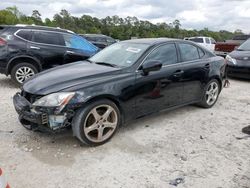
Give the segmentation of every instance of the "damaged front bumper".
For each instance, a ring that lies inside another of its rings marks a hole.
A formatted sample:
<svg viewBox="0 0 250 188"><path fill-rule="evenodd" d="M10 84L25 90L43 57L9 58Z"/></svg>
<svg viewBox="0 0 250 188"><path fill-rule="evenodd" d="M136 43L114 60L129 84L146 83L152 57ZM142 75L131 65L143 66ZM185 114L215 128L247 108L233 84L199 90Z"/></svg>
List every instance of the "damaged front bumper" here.
<svg viewBox="0 0 250 188"><path fill-rule="evenodd" d="M73 112L71 111L66 112L59 114L55 114L55 113L53 108L40 108L38 109L33 107L31 103L24 97L19 94L21 93L16 93L18 94L14 95L13 100L14 106L19 116L19 120L25 127L29 129L40 128L52 130L56 130L70 126L70 122L69 121L73 116Z"/></svg>

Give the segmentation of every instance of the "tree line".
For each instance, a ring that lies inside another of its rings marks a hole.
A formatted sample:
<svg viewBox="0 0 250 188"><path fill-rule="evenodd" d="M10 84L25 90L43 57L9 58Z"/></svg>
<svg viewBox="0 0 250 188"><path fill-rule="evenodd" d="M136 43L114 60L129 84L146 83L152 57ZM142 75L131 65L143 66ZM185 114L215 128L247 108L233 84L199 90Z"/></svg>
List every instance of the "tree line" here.
<svg viewBox="0 0 250 188"><path fill-rule="evenodd" d="M116 15L114 16L108 16L102 19L94 17L87 15L83 15L79 17L72 16L67 10L62 10L54 15L52 19L47 18L44 20L42 20L42 16L38 10L33 10L31 16L28 16L19 11L15 5L14 7L9 7L0 11L0 25L30 24L40 25L54 27L58 27L71 30L77 33L99 33L107 35L112 37L116 39L124 40L129 39L132 37L142 38L155 37L159 37L180 38L196 36L204 36L213 37L217 41L222 41L230 39L237 34L242 34L242 31L238 29L234 32L230 32L225 30L216 31L212 31L207 28L200 30L187 30L181 27L181 24L179 20L175 20L171 23L165 23L165 22L154 24L148 21L140 20L136 17L129 16L125 18L122 18Z"/></svg>

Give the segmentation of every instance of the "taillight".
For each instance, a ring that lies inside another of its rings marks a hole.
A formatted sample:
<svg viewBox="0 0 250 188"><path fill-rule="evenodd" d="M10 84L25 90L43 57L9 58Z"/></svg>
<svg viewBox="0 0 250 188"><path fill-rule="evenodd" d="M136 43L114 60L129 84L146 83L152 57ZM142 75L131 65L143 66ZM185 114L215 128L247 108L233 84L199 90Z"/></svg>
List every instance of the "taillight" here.
<svg viewBox="0 0 250 188"><path fill-rule="evenodd" d="M7 41L2 38L0 38L0 46L4 46L7 45Z"/></svg>

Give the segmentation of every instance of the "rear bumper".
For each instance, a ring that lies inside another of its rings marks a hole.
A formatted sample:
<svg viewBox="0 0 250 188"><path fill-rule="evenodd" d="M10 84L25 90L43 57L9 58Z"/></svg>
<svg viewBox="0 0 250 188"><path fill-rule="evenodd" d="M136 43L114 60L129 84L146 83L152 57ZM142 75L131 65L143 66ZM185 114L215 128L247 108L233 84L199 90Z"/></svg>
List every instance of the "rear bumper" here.
<svg viewBox="0 0 250 188"><path fill-rule="evenodd" d="M227 69L227 75L233 77L248 79L250 79L250 67L242 67L232 66L228 66Z"/></svg>

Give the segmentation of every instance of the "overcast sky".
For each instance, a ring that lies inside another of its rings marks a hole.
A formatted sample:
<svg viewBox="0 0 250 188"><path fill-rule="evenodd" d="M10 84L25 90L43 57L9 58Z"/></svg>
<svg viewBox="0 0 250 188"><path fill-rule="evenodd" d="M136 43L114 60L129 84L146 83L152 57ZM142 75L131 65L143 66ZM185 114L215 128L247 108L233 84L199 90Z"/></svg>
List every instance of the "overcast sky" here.
<svg viewBox="0 0 250 188"><path fill-rule="evenodd" d="M16 5L19 9L19 10L27 15L31 14L32 10L36 9L41 13L43 18L47 17L52 18L54 14L60 12L61 9L65 9L75 16L81 16L82 14L86 14L100 18L103 18L107 16L117 15L122 17L135 16L141 19L150 21L154 23L161 22L169 23L176 19L180 20L183 28L190 29L202 29L207 26L211 30L219 31L223 29L231 31L235 31L236 29L240 29L247 33L250 33L250 0L60 0L56 1L50 0L1 0L0 9L3 9L7 7Z"/></svg>

